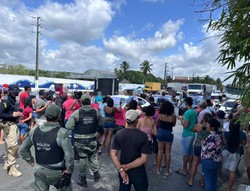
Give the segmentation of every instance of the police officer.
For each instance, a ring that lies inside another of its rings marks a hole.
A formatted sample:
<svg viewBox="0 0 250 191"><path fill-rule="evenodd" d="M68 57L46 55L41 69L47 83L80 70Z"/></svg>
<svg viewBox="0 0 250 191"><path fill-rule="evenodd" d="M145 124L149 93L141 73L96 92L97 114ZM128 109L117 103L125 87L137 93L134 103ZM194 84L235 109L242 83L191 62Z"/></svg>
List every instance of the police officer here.
<svg viewBox="0 0 250 191"><path fill-rule="evenodd" d="M98 171L99 165L97 158L97 142L96 137L98 128L102 128L103 124L103 121L99 111L94 109L90 106L91 98L88 94L81 95L82 107L78 110L74 111L74 112L71 116L66 124L66 128L70 129L74 129L74 143L77 153L79 156L79 176L77 182L80 186L87 187L86 174L87 174L88 164L90 165L90 169L94 172L94 178L95 182L99 182L100 175Z"/></svg>
<svg viewBox="0 0 250 191"><path fill-rule="evenodd" d="M2 90L2 96L0 106L0 111L1 127L2 127L4 131L5 147L5 153L6 157L4 163L3 170L7 170L8 174L14 177L18 177L22 175L22 173L21 172L17 170L16 159L17 154L18 150L18 128L16 124L18 117L22 115L22 113L20 112L16 112L15 109L15 99L13 98L11 102L8 98L9 93L7 88L6 88ZM13 91L11 88L11 93L13 96Z"/></svg>
<svg viewBox="0 0 250 191"><path fill-rule="evenodd" d="M70 138L67 129L61 128L58 122L61 111L60 107L56 105L49 105L45 111L46 122L44 125L31 129L28 136L25 139L20 148L20 154L22 158L32 166L35 173L35 191L48 191L50 185L53 185L59 190L67 191L72 190L71 181L71 176L73 172L74 164L74 156ZM35 152L35 162L30 150L30 149L34 144Z"/></svg>

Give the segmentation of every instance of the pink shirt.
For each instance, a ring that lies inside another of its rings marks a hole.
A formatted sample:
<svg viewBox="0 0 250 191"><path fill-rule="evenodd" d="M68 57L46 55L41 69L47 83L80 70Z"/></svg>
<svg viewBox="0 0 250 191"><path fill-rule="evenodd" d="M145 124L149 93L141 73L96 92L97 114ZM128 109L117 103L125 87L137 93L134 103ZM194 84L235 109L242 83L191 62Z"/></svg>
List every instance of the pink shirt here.
<svg viewBox="0 0 250 191"><path fill-rule="evenodd" d="M151 141L152 139L152 128L148 127L141 127L140 130L147 134L148 140Z"/></svg>
<svg viewBox="0 0 250 191"><path fill-rule="evenodd" d="M65 119L68 120L70 116L71 116L74 111L80 108L80 106L77 101L71 98L69 98L63 103L63 107L65 110Z"/></svg>

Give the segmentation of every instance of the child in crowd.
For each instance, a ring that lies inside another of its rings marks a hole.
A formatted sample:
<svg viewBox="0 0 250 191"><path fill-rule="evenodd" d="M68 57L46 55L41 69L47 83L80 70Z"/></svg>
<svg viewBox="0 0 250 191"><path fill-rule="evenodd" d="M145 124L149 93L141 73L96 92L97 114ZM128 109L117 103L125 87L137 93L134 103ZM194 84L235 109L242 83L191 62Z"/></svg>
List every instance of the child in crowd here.
<svg viewBox="0 0 250 191"><path fill-rule="evenodd" d="M24 139L25 135L29 130L30 123L32 119L33 111L32 106L32 102L30 98L31 97L26 98L25 100L23 113L22 111L22 117L18 124L18 126L20 133L19 137L21 142L22 143Z"/></svg>

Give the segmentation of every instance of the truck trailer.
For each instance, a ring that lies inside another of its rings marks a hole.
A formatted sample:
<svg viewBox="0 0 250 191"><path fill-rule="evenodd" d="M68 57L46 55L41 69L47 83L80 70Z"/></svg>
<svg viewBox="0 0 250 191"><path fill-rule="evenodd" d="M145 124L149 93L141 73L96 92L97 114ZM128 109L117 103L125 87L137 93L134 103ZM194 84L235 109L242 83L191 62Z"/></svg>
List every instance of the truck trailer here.
<svg viewBox="0 0 250 191"><path fill-rule="evenodd" d="M211 95L211 92L212 94L214 88L213 85L207 84L201 84L195 83L193 84L188 84L187 89L187 93L189 96L196 95L202 95L204 96Z"/></svg>

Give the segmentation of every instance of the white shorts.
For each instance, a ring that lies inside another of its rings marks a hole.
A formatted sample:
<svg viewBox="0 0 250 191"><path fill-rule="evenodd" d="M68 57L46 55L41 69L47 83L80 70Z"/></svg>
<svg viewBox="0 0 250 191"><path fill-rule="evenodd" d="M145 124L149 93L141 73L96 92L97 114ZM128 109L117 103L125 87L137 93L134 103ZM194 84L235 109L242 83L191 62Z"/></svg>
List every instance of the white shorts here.
<svg viewBox="0 0 250 191"><path fill-rule="evenodd" d="M236 153L238 152L234 153L231 153L227 150L226 149L222 151L223 160L222 167L223 168L225 168L233 172L235 172L237 168L237 166L239 162L240 158L240 154Z"/></svg>

